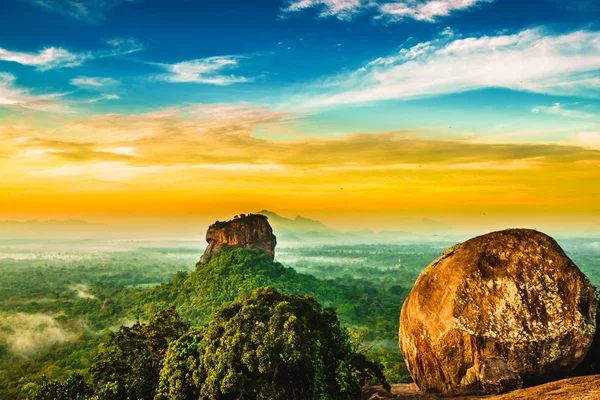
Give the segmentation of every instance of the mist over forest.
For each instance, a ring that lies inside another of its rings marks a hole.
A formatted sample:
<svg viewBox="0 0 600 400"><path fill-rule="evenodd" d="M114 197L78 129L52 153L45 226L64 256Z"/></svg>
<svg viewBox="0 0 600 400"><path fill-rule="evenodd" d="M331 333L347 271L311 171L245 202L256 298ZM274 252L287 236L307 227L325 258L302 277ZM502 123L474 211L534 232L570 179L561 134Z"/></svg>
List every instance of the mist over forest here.
<svg viewBox="0 0 600 400"><path fill-rule="evenodd" d="M64 379L74 373L85 374L97 355L98 345L122 326L131 326L138 321L148 321L155 311L166 306L165 301L180 304L180 311L198 322L207 321L211 314L191 310L186 302L167 294L192 272L205 247L203 241L192 239L110 239L92 238L28 239L0 239L0 380L0 398L13 399L24 398L49 380ZM279 238L275 260L284 266L275 282L288 291L306 293L316 296L323 305L333 307L344 325L359 337L369 358L382 364L387 381L397 383L411 381L398 348L398 319L402 303L422 270L443 251L458 241L448 237L415 235L413 241L405 234L395 242L388 236L384 243L344 243L336 237L334 231L315 222L279 227L274 220L275 233ZM558 241L568 255L596 286L600 285L600 239L586 238L563 238ZM319 240L301 240L314 235L319 234ZM230 276L244 276L241 270ZM245 281L237 281L240 286L246 285Z"/></svg>

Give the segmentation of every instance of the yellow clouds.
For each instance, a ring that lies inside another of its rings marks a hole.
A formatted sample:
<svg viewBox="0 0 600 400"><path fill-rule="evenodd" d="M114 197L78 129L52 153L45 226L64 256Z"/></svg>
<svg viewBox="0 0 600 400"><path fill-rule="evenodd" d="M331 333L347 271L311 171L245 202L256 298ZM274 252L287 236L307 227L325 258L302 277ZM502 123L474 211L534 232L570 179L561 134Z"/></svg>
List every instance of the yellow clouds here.
<svg viewBox="0 0 600 400"><path fill-rule="evenodd" d="M271 134L295 119L292 115L250 106L221 104L174 107L139 115L109 114L69 122L55 129L38 130L24 127L0 126L0 167L3 172L2 190L8 209L23 211L42 206L57 214L98 215L110 213L183 214L212 209L235 211L270 207L297 211L323 209L398 209L442 212L461 208L476 210L495 208L523 210L533 207L546 211L561 212L568 209L584 212L599 211L593 189L599 177L600 150L572 145L523 143L512 144L486 143L458 138L429 138L407 131L350 134L337 139L325 139L305 136L293 141L263 139L252 136L253 128L269 126Z"/></svg>

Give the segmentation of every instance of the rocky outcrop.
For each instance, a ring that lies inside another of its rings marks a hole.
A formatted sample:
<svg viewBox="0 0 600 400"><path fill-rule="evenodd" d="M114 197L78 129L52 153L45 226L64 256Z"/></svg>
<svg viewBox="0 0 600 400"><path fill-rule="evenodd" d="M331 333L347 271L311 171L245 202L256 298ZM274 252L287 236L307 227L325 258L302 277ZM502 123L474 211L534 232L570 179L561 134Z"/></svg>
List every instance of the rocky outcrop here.
<svg viewBox="0 0 600 400"><path fill-rule="evenodd" d="M428 394L420 392L415 384L403 384L391 385L390 392L382 387L372 387L364 388L362 399L367 400L393 399L398 400L438 400L442 399L463 400L531 400L535 399L562 400L583 400L600 399L600 375L595 375L570 378L524 389L516 390L510 393L492 396L485 396L475 393L467 395L445 394Z"/></svg>
<svg viewBox="0 0 600 400"><path fill-rule="evenodd" d="M201 263L207 263L222 247L228 247L252 249L258 249L263 251L273 260L276 243L276 238L266 216L253 214L247 215L242 214L241 216L237 216L232 220L224 222L218 221L209 227L206 234L206 239L208 246L205 251L200 260Z"/></svg>
<svg viewBox="0 0 600 400"><path fill-rule="evenodd" d="M596 300L594 291L589 281L552 238L534 230L512 229L479 236L448 249L422 272L401 309L399 343L412 378L423 392L459 392L485 389L487 392L496 393L563 378L579 364L587 352L595 333Z"/></svg>

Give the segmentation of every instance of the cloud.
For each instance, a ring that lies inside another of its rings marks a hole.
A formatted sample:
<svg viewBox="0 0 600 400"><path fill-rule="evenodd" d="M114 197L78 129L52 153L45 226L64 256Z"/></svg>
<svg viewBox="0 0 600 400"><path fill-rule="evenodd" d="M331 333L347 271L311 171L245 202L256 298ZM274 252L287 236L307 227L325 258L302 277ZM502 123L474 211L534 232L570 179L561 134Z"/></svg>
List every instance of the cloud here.
<svg viewBox="0 0 600 400"><path fill-rule="evenodd" d="M294 0L289 2L288 6L281 10L285 13L298 12L313 8L319 9L319 16L324 18L327 17L334 17L340 20L351 20L353 17L369 7L369 2L362 0Z"/></svg>
<svg viewBox="0 0 600 400"><path fill-rule="evenodd" d="M132 2L135 0L29 0L29 2L49 12L57 13L90 23L96 23L105 19L107 14L122 3Z"/></svg>
<svg viewBox="0 0 600 400"><path fill-rule="evenodd" d="M49 47L35 53L15 52L0 48L0 60L14 62L24 65L31 66L35 66L38 70L43 71L56 68L64 68L80 66L86 61L92 58L91 53L82 53L76 54L61 48Z"/></svg>
<svg viewBox="0 0 600 400"><path fill-rule="evenodd" d="M0 73L0 106L15 108L22 108L48 112L66 113L70 111L67 103L61 98L65 94L56 93L37 95L33 94L27 89L15 86L15 77L7 73Z"/></svg>
<svg viewBox="0 0 600 400"><path fill-rule="evenodd" d="M598 116L595 114L573 109L568 109L559 103L555 103L551 106L537 106L530 110L534 113L542 113L560 116L569 118L584 119L593 119Z"/></svg>
<svg viewBox="0 0 600 400"><path fill-rule="evenodd" d="M574 142L578 145L585 146L583 147L590 148L600 150L600 132L582 132L575 135L575 140Z"/></svg>
<svg viewBox="0 0 600 400"><path fill-rule="evenodd" d="M186 61L174 64L155 64L170 72L167 74L160 75L159 79L171 82L186 82L219 85L223 86L238 83L250 82L252 79L247 77L232 75L226 75L222 74L223 71L239 67L239 61L244 58L240 56L217 56L206 58Z"/></svg>
<svg viewBox="0 0 600 400"><path fill-rule="evenodd" d="M107 41L107 43L111 48L108 50L101 50L97 52L97 57L108 57L125 55L137 52L143 50L144 46L134 38L114 38Z"/></svg>
<svg viewBox="0 0 600 400"><path fill-rule="evenodd" d="M41 152L36 156L75 162L75 165L62 164L49 172L35 171L35 176L65 176L77 173L91 172L95 167L81 166L85 162L104 163L102 169L117 177L131 165L134 177L144 173L152 173L175 168L222 170L252 170L251 166L268 171L277 171L282 168L336 171L413 170L501 170L530 169L551 163L563 163L583 160L600 161L600 153L575 146L526 143L483 143L474 138L426 138L413 131L395 131L372 134L362 133L349 134L333 140L311 137L293 140L262 139L253 136L254 129L260 126L280 124L293 121L296 116L247 105L220 104L216 105L197 104L183 107L173 107L138 115L106 114L71 122L61 128L62 136L56 138L56 131L25 134L20 131L12 135L9 126L4 129L4 137L13 138L27 136L27 140L11 144L11 148L19 154L32 150Z"/></svg>
<svg viewBox="0 0 600 400"><path fill-rule="evenodd" d="M82 101L82 103L88 103L86 104L96 103L101 101L112 100L119 100L120 98L118 95L114 94L103 94L98 97Z"/></svg>
<svg viewBox="0 0 600 400"><path fill-rule="evenodd" d="M494 0L412 0L393 1L360 0L291 0L281 11L286 14L312 9L316 9L320 18L334 17L343 21L348 21L361 14L368 14L377 20L384 20L388 22L399 22L405 19L413 19L418 21L435 22L437 18L448 16L455 11L466 10L487 3L493 2Z"/></svg>
<svg viewBox="0 0 600 400"><path fill-rule="evenodd" d="M317 83L308 98L294 98L292 105L302 101L305 107L314 108L344 104L353 104L395 99L409 99L463 92L487 88L505 88L513 90L556 95L574 95L600 98L600 78L596 77L600 66L600 31L581 30L563 34L550 34L541 29L528 29L515 34L458 38L447 34L433 40L417 44L409 48L403 48L397 53L375 59L356 71L335 76L324 82Z"/></svg>
<svg viewBox="0 0 600 400"><path fill-rule="evenodd" d="M71 79L70 84L84 90L91 91L101 92L98 96L90 99L77 101L80 103L90 104L110 100L119 100L121 97L114 93L102 93L107 90L111 90L120 83L116 80L111 78L91 77L81 76L76 78Z"/></svg>
<svg viewBox="0 0 600 400"><path fill-rule="evenodd" d="M78 335L62 327L60 323L51 316L43 314L34 314L17 313L6 316L0 316L0 326L7 328L5 329L0 329L0 339L8 344L11 351L17 354L28 356L46 347L59 343L75 339Z"/></svg>
<svg viewBox="0 0 600 400"><path fill-rule="evenodd" d="M88 292L90 291L89 286L85 284L73 284L69 286L69 289L74 291L76 294L78 298L89 299L97 299L97 297Z"/></svg>
<svg viewBox="0 0 600 400"><path fill-rule="evenodd" d="M118 84L118 81L111 78L91 77L82 76L71 79L70 84L77 87L89 89L92 88L101 88L106 86L110 86Z"/></svg>
<svg viewBox="0 0 600 400"><path fill-rule="evenodd" d="M467 9L487 3L493 2L495 0L438 0L424 1L409 0L405 1L390 2L379 5L379 9L380 15L376 17L385 19L391 22L397 22L406 19L413 19L418 21L435 22L437 18L449 16L453 12Z"/></svg>
<svg viewBox="0 0 600 400"><path fill-rule="evenodd" d="M346 204L354 210L410 209L419 212L475 209L488 213L492 210L551 210L555 212L597 209L597 200L590 188L596 183L600 164L600 150L592 144L598 136L589 135L554 144L528 143L530 136L519 134L520 142L494 142L488 135L486 143L472 137L431 137L431 132L405 131L348 134L329 139L305 133L290 137L287 132L277 137L276 127L287 124L295 126L297 116L246 104L191 105L165 108L142 114L104 114L67 122L48 128L0 125L0 168L3 172L4 200L9 210L36 210L42 199L54 213L102 213L108 210L125 215L170 213L192 215L200 210L258 209L262 205L284 204L291 209L299 207L344 209ZM275 128L266 138L260 136L269 127Z"/></svg>
<svg viewBox="0 0 600 400"><path fill-rule="evenodd" d="M133 38L116 38L108 41L109 49L100 50L81 53L73 53L65 49L58 47L48 47L36 52L18 52L0 48L0 61L16 62L22 65L32 66L41 71L60 68L68 68L77 67L92 59L118 56L125 55L142 50L143 46Z"/></svg>

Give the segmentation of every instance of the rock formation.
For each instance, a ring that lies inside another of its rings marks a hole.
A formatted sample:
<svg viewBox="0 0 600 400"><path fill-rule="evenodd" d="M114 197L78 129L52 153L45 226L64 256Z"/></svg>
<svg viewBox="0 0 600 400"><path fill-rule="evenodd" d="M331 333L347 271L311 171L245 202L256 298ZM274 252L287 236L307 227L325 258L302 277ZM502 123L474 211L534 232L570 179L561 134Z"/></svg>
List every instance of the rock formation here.
<svg viewBox="0 0 600 400"><path fill-rule="evenodd" d="M379 400L383 399L394 400L441 400L445 399L460 400L531 400L535 399L568 400L579 400L600 399L600 375L587 376L575 377L518 390L513 392L504 394L491 396L478 393L457 395L455 394L428 394L419 392L415 384L397 384L391 385L391 390L387 390L381 386L364 387L363 390L361 400Z"/></svg>
<svg viewBox="0 0 600 400"><path fill-rule="evenodd" d="M276 243L276 238L266 216L253 214L247 215L242 214L241 216L237 216L232 220L225 222L218 221L209 227L206 234L206 239L208 246L205 251L200 260L201 263L208 263L215 253L225 246L237 248L238 247L249 249L259 249L263 251L273 260Z"/></svg>
<svg viewBox="0 0 600 400"><path fill-rule="evenodd" d="M593 339L595 331L596 301L594 291L589 281L552 238L535 230L511 229L476 237L447 250L423 271L403 305L400 320L399 343L412 378L423 392L457 392L479 390L496 393L562 378L576 367L584 357Z"/></svg>

